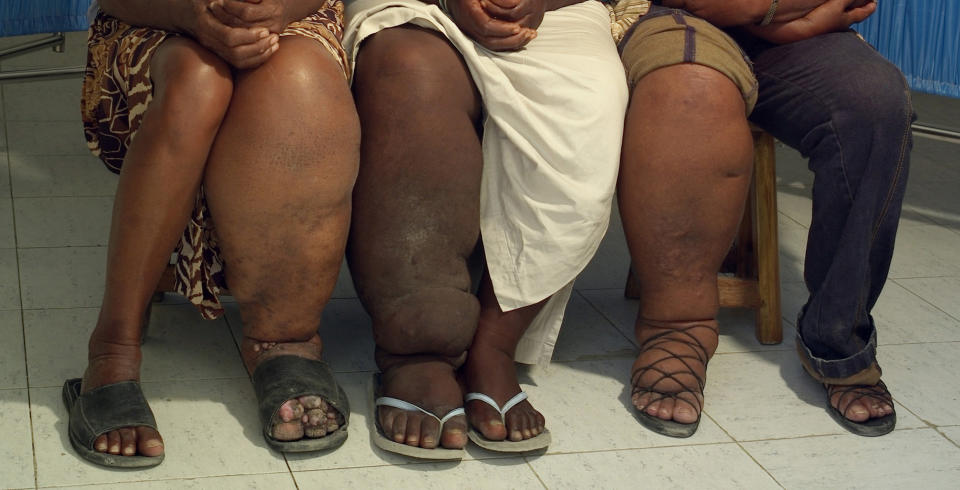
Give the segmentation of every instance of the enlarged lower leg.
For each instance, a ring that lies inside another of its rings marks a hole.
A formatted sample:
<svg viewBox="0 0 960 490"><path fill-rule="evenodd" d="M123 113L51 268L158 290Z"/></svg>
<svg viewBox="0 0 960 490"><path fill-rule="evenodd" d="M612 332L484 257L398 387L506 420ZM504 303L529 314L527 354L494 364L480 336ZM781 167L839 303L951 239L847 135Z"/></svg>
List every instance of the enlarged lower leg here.
<svg viewBox="0 0 960 490"><path fill-rule="evenodd" d="M147 303L186 224L194 204L210 148L230 99L232 87L229 69L215 56L191 41L181 38L171 38L160 45L151 62L155 96L143 117L142 124L125 157L115 198L109 241L105 292L97 324L89 340L89 363L84 376L83 391L123 380L139 379L141 329ZM139 427L111 431L94 442L95 450L115 454L157 456L164 451L159 434L153 429ZM205 87L203 91L196 91L197 86Z"/></svg>
<svg viewBox="0 0 960 490"><path fill-rule="evenodd" d="M514 359L517 345L526 330L547 300L525 307L507 312L502 311L497 301L490 278L485 274L480 287L479 296L481 308L479 323L463 369L467 391L481 393L490 397L501 407L511 398L521 391L517 377ZM469 423L488 439L519 441L537 436L544 430L545 418L525 399L506 413L502 419L500 413L488 404L481 401L469 401L466 406Z"/></svg>
<svg viewBox="0 0 960 490"><path fill-rule="evenodd" d="M363 130L361 168L354 196L354 219L348 252L353 278L363 303L372 317L379 366L382 372L380 395L406 400L440 417L462 405L463 395L455 376L475 331L480 306L472 293L467 261L479 237L479 196L482 161L476 126L480 116L480 101L463 61L445 39L431 31L409 27L386 29L366 41L358 57L354 89ZM422 414L382 406L376 414L387 437L412 446L458 448L467 444L465 417L454 417L444 424L442 434L437 420Z"/></svg>
<svg viewBox="0 0 960 490"><path fill-rule="evenodd" d="M350 219L350 196L358 165L359 127L353 102L339 66L318 42L301 38L283 38L278 51L262 67L238 74L233 100L212 151L204 185L226 266L227 282L240 307L243 326L242 359L251 374L262 361L283 354L319 359L322 345L317 333L323 310L332 293L342 261ZM303 397L283 403L274 422L272 436L280 441L322 436L343 423L343 416L315 397Z"/></svg>
<svg viewBox="0 0 960 490"><path fill-rule="evenodd" d="M681 423L695 423L700 417L707 362L716 348L718 339L716 316L718 308L717 273L733 239L742 213L750 176L752 143L740 92L729 79L711 69L695 65L676 65L647 74L634 88L626 122L621 171L618 185L620 210L641 290L640 308L635 329L641 352L633 367L633 404L650 415Z"/></svg>

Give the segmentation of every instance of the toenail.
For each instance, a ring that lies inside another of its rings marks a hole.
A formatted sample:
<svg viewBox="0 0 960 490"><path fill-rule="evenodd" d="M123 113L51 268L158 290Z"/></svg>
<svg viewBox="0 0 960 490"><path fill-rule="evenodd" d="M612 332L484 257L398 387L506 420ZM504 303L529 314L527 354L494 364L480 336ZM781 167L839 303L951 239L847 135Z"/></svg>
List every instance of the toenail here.
<svg viewBox="0 0 960 490"><path fill-rule="evenodd" d="M162 446L162 442L155 440L147 440L149 441L145 441L144 446L150 448L158 447Z"/></svg>

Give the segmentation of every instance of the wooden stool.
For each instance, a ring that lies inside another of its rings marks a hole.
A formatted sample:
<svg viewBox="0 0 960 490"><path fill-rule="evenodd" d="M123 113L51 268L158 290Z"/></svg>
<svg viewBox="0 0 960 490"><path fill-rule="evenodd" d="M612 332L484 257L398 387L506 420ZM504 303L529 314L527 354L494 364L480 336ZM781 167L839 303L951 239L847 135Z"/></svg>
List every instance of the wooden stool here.
<svg viewBox="0 0 960 490"><path fill-rule="evenodd" d="M718 279L720 307L747 307L755 310L755 331L758 341L763 344L776 344L782 342L782 332L777 223L778 218L777 205L774 137L754 127L754 158L753 175L745 211L735 242L724 264L724 270L728 274L721 274ZM624 294L629 298L638 298L640 290L631 265Z"/></svg>

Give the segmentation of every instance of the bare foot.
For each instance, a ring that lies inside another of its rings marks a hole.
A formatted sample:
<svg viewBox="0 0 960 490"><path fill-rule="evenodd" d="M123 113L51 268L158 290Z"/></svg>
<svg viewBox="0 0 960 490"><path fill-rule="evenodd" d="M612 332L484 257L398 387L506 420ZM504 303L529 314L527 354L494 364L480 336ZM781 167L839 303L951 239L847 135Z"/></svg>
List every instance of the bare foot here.
<svg viewBox="0 0 960 490"><path fill-rule="evenodd" d="M521 392L517 378L515 362L510 354L481 340L488 337L478 335L470 350L463 370L467 391L485 394L490 397L501 407L514 396ZM512 441L521 441L535 437L545 431L545 419L526 399L507 411L503 420L498 411L488 404L478 400L467 401L465 406L469 423L487 439L501 441L508 438Z"/></svg>
<svg viewBox="0 0 960 490"><path fill-rule="evenodd" d="M139 341L124 343L97 339L95 334L89 343L88 365L85 371L81 389L81 394L102 386L128 380L139 381L141 354ZM163 440L157 430L149 427L138 426L120 428L99 436L94 442L93 449L99 452L125 456L137 455L150 457L161 456L164 452Z"/></svg>
<svg viewBox="0 0 960 490"><path fill-rule="evenodd" d="M716 322L695 322L685 323L645 322L636 329L641 352L632 367L632 402L637 409L657 418L684 424L692 424L699 420L703 405L703 393L706 377L706 366L718 346L718 333Z"/></svg>
<svg viewBox="0 0 960 490"><path fill-rule="evenodd" d="M271 436L280 441L293 441L305 438L320 438L339 429L344 424L344 416L319 396L307 395L288 400L282 404L271 422ZM308 341L283 343L260 341L246 337L242 341L241 354L248 372L252 373L261 362L280 355L293 355L309 359L320 360L322 345L319 336L316 335Z"/></svg>
<svg viewBox="0 0 960 490"><path fill-rule="evenodd" d="M826 385L831 405L839 411L846 418L854 422L865 422L870 419L880 418L894 413L892 398L885 384L881 381L876 385Z"/></svg>
<svg viewBox="0 0 960 490"><path fill-rule="evenodd" d="M451 411L462 406L463 394L455 375L455 367L443 359L427 360L395 364L384 369L378 396L392 397L414 404L441 418ZM440 446L450 449L463 448L467 442L465 416L455 416L444 423L442 435L438 420L423 413L403 410L387 406L379 406L377 412L378 421L385 435L398 443L430 449Z"/></svg>

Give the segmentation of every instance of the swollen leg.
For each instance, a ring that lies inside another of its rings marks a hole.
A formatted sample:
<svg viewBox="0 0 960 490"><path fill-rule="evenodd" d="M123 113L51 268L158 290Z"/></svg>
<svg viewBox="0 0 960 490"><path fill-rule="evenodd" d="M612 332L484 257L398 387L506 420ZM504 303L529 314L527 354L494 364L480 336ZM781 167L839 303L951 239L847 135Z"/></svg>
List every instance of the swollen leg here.
<svg viewBox="0 0 960 490"><path fill-rule="evenodd" d="M213 148L205 179L205 188L225 261L227 282L240 307L244 329L241 353L249 373L265 360L284 353L319 360L322 346L317 332L323 310L332 293L342 260L350 218L350 196L358 165L359 131L355 108L341 70L323 46L313 40L291 37L281 39L279 50L262 67L238 74L233 100ZM326 433L327 426L313 427L322 420L308 420L316 400L302 399L281 406L273 435L282 441Z"/></svg>
<svg viewBox="0 0 960 490"><path fill-rule="evenodd" d="M150 62L154 88L154 97L142 119L142 124L126 154L115 199L109 241L105 292L97 325L89 341L89 363L84 378L83 391L119 381L139 378L141 328L147 302L186 224L194 204L210 148L231 97L232 85L229 69L214 55L193 42L182 38L171 38L161 45ZM95 450L117 454L133 454L156 455L162 452L162 442L154 430L141 428L110 432L95 442ZM205 87L203 91L196 90L197 85Z"/></svg>
<svg viewBox="0 0 960 490"><path fill-rule="evenodd" d="M481 102L463 61L446 40L434 32L412 27L399 27L382 31L366 41L358 56L354 90L363 130L360 172L354 194L354 214L348 256L357 291L372 319L382 379L381 394L414 403L439 416L462 405L462 394L455 375L476 328L480 305L472 293L467 261L479 238L479 197L482 162L477 128ZM383 406L378 413L383 430L399 442L422 447L462 447L466 442L464 417L456 417L445 423L442 436L436 419Z"/></svg>
<svg viewBox="0 0 960 490"><path fill-rule="evenodd" d="M644 77L634 88L627 116L619 182L619 207L641 290L640 311L634 328L642 351L634 365L634 405L651 415L685 424L699 420L706 363L717 347L717 273L734 237L741 218L750 177L752 143L740 91L727 77L707 67L685 64L659 69Z"/></svg>

